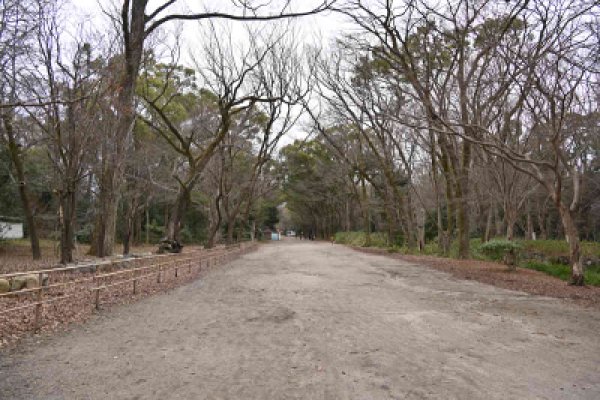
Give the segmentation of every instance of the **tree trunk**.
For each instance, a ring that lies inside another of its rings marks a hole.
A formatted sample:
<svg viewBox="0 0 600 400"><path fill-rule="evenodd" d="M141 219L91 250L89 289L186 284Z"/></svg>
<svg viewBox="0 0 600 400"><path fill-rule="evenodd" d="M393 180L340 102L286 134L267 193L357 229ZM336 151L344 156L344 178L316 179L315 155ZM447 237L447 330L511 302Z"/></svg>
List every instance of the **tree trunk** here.
<svg viewBox="0 0 600 400"><path fill-rule="evenodd" d="M487 212L487 216L485 230L484 236L483 238L483 242L486 242L490 240L491 233L492 227L493 210L492 209L493 205L489 204Z"/></svg>
<svg viewBox="0 0 600 400"><path fill-rule="evenodd" d="M73 263L74 259L73 257L74 241L74 230L76 211L76 189L67 189L65 193L60 195L60 209L59 216L61 228L60 247L60 260L61 264Z"/></svg>
<svg viewBox="0 0 600 400"><path fill-rule="evenodd" d="M348 197L345 202L345 230L346 232L350 232L351 230L351 226L350 207L350 201Z"/></svg>
<svg viewBox="0 0 600 400"><path fill-rule="evenodd" d="M393 207L392 206L390 197L388 192L386 189L385 194L384 206L386 223L387 237L387 245L391 246L395 245L396 239L397 228L396 224L396 220Z"/></svg>
<svg viewBox="0 0 600 400"><path fill-rule="evenodd" d="M132 244L134 245L138 245L141 243L142 221L142 216L140 212L139 211L134 213L133 219L133 223Z"/></svg>
<svg viewBox="0 0 600 400"><path fill-rule="evenodd" d="M205 247L208 249L213 248L215 244L216 234L219 228L220 224L220 219L212 224L211 224L209 228L209 233L206 245Z"/></svg>
<svg viewBox="0 0 600 400"><path fill-rule="evenodd" d="M500 207L494 207L494 212L495 232L495 236L502 236L502 235L504 231L503 225L503 221L500 217L498 209Z"/></svg>
<svg viewBox="0 0 600 400"><path fill-rule="evenodd" d="M417 213L417 219L418 241L418 247L420 252L423 252L425 248L425 232L426 214L426 210L423 208L419 208L418 212Z"/></svg>
<svg viewBox="0 0 600 400"><path fill-rule="evenodd" d="M172 208L171 212L169 216L167 227L167 239L180 241L180 233L182 226L182 220L184 215L187 210L189 204L190 196L190 192L191 188L188 186L185 187L181 186L180 187L175 203Z"/></svg>
<svg viewBox="0 0 600 400"><path fill-rule="evenodd" d="M227 224L227 244L231 245L232 244L234 243L234 237L233 239L235 228L235 222L236 216L234 215L235 216L228 217Z"/></svg>
<svg viewBox="0 0 600 400"><path fill-rule="evenodd" d="M446 228L440 239L440 247L443 255L448 256L450 252L450 249L454 234L455 214L455 206L456 198L454 190L454 186L452 183L453 177L450 168L448 157L446 151L442 151L442 155L440 162L445 180L445 191L447 215L447 221ZM439 147L444 150L443 146Z"/></svg>
<svg viewBox="0 0 600 400"><path fill-rule="evenodd" d="M505 218L506 232L506 236L507 240L513 240L514 238L514 227L516 223L516 214L513 210L506 207L505 210Z"/></svg>
<svg viewBox="0 0 600 400"><path fill-rule="evenodd" d="M538 203L540 202L536 202L536 219L538 227L540 234L540 239L542 240L546 240L547 238L546 221L546 209L545 205L542 205Z"/></svg>
<svg viewBox="0 0 600 400"><path fill-rule="evenodd" d="M30 242L33 260L37 260L41 258L41 253L39 245L39 240L35 223L34 215L28 189L26 185L26 180L23 162L21 155L20 146L17 142L14 134L12 116L7 113L3 113L2 117L4 128L8 138L8 148L11 160L15 169L19 183L19 193L26 221Z"/></svg>
<svg viewBox="0 0 600 400"><path fill-rule="evenodd" d="M508 220L506 226L507 224L506 239L509 240L513 240L514 236L514 224L512 221Z"/></svg>
<svg viewBox="0 0 600 400"><path fill-rule="evenodd" d="M514 236L514 229L516 222L518 213L515 207L508 199L504 201L504 220L506 228L506 236L507 240L513 240Z"/></svg>
<svg viewBox="0 0 600 400"><path fill-rule="evenodd" d="M470 256L470 222L468 209L469 207L469 174L470 154L471 148L469 143L465 141L463 144L463 151L460 170L457 179L457 186L455 191L457 203L457 217L458 251L458 258L465 259Z"/></svg>
<svg viewBox="0 0 600 400"><path fill-rule="evenodd" d="M103 150L103 161L104 167L101 172L98 202L93 241L89 252L99 257L112 255L114 246L119 195L119 188L122 181L124 170L124 161L129 145L135 119L134 97L136 84L143 51L146 17L145 10L148 0L138 0L131 2L131 9L122 15L129 20L127 24L123 24L125 42L123 68L115 83L119 90L114 106L117 116L114 133Z"/></svg>
<svg viewBox="0 0 600 400"><path fill-rule="evenodd" d="M123 256L129 255L131 243L135 225L135 219L137 207L138 200L135 194L132 199L128 199L125 205L125 219L123 237Z"/></svg>
<svg viewBox="0 0 600 400"><path fill-rule="evenodd" d="M458 207L457 214L457 225L459 245L458 253L458 257L462 259L468 258L470 254L470 236L469 232L470 230L469 217L466 209L466 205L461 203Z"/></svg>
<svg viewBox="0 0 600 400"><path fill-rule="evenodd" d="M215 243L216 234L220 226L222 219L220 208L220 204L222 196L220 190L214 201L215 214L211 220L209 228L209 233L207 242L205 247L210 248L214 247Z"/></svg>
<svg viewBox="0 0 600 400"><path fill-rule="evenodd" d="M531 212L529 207L529 205L527 209L526 222L527 226L526 231L526 239L529 240L535 240L534 238L535 232L534 234L533 221L531 216Z"/></svg>
<svg viewBox="0 0 600 400"><path fill-rule="evenodd" d="M116 222L118 206L118 186L115 180L118 178L113 166L109 166L102 173L100 185L99 196L97 200L97 206L92 243L90 250L90 254L102 258L113 254L116 228Z"/></svg>
<svg viewBox="0 0 600 400"><path fill-rule="evenodd" d="M448 232L444 228L442 207L442 203L439 180L437 157L435 149L435 132L431 130L430 135L432 145L431 152L431 159L432 177L435 194L436 214L438 245L444 255L449 254L450 241ZM448 205L451 197L450 186L446 185L446 196ZM442 165L445 167L448 164L444 164L445 158L443 155Z"/></svg>
<svg viewBox="0 0 600 400"><path fill-rule="evenodd" d="M405 243L409 249L416 249L418 242L418 229L416 225L412 207L411 196L406 196L404 203L404 207L399 211L404 214L403 223L407 227L404 229L405 233Z"/></svg>
<svg viewBox="0 0 600 400"><path fill-rule="evenodd" d="M150 220L149 205L147 202L145 209L145 243L148 244L149 244L150 240L150 236L149 238L150 232Z"/></svg>
<svg viewBox="0 0 600 400"><path fill-rule="evenodd" d="M571 266L572 270L571 279L569 283L571 285L580 286L584 286L584 269L581 257L580 241L579 236L578 229L573 219L571 212L567 206L560 202L559 207L558 206L565 235L569 245Z"/></svg>
<svg viewBox="0 0 600 400"><path fill-rule="evenodd" d="M370 246L371 240L370 234L371 230L370 211L367 192L366 187L365 180L361 178L361 206L363 213L363 224L365 231L366 238L365 242L367 247Z"/></svg>

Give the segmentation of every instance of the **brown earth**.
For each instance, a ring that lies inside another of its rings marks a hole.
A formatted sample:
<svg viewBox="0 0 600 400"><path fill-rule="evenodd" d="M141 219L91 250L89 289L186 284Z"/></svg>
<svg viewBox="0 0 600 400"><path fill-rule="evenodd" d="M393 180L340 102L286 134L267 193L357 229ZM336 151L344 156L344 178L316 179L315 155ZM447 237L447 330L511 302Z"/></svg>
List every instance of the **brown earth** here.
<svg viewBox="0 0 600 400"><path fill-rule="evenodd" d="M490 399L600 399L600 339L600 311L561 300L503 289L470 280L458 280L449 274L406 261L354 251L344 246L293 240L268 245L167 294L158 295L130 305L116 307L84 324L60 335L32 337L10 351L0 352L0 398L13 399Z"/></svg>

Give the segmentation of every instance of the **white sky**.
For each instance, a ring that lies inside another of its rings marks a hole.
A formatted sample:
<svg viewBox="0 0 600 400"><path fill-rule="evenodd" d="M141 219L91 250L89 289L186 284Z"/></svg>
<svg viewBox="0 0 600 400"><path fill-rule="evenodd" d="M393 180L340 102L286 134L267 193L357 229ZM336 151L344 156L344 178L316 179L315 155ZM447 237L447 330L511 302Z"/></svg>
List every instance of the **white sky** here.
<svg viewBox="0 0 600 400"><path fill-rule="evenodd" d="M329 12L316 15L304 17L296 20L296 24L300 27L305 35L304 40L308 42L316 40L326 42L337 35L345 27L342 16ZM67 21L75 25L84 21L95 27L107 27L107 18L102 12L102 8L109 9L120 6L121 0L68 0L78 9L74 13L71 7L67 8L68 14ZM179 0L172 6L167 11L184 13L191 12L201 12L205 10L227 12L234 14L240 14L239 9L232 6L232 0ZM174 29L179 23L183 28L184 38L191 38L192 42L187 44L193 44L193 39L197 38L196 21L189 21L183 22L173 21L164 25L165 29ZM292 11L308 10L319 3L323 0L292 0ZM148 10L152 11L166 0L150 0ZM283 0L272 0L274 10L278 9L276 5L281 4ZM243 28L243 22L233 22L231 26ZM253 3L266 3L268 0L260 0ZM269 22L256 23L252 24L264 24Z"/></svg>
<svg viewBox="0 0 600 400"><path fill-rule="evenodd" d="M77 10L70 7L66 7L65 19L68 24L74 27L84 25L89 30L102 32L112 28L102 10L119 9L122 0L70 0ZM328 12L312 16L303 17L295 21L295 28L300 31L301 40L307 44L316 44L327 48L327 44L348 26L340 15ZM231 0L180 0L167 11L186 13L192 11L201 12L206 10L227 12L239 14L240 10L233 7ZM198 32L197 22L193 21L183 22L173 21L165 25L165 29L173 30L180 26L182 30L182 56L181 63L191 65L188 55L193 49L199 37ZM292 0L292 11L309 10L323 0ZM301 123L282 140L281 146L290 143L295 139L306 137ZM245 38L244 22L230 22L235 41ZM158 5L163 4L165 0L150 0L148 12L154 10ZM272 0L273 6L277 11L277 4L281 4L282 0ZM255 1L255 4L265 3L265 0ZM235 38L237 32L239 32L239 37ZM252 24L266 24L264 22Z"/></svg>

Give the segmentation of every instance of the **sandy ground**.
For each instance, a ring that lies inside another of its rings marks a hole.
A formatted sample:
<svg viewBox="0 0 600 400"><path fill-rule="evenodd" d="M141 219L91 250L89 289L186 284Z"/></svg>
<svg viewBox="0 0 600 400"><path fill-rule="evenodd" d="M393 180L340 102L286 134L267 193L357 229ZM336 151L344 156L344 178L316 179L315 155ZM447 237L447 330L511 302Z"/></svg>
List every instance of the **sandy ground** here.
<svg viewBox="0 0 600 400"><path fill-rule="evenodd" d="M338 245L300 241L288 241L266 245L193 283L128 306L120 306L62 334L30 338L15 349L0 354L0 399L442 399L600 399L600 312L560 300L534 296L453 278L445 273L381 256L360 253Z"/></svg>

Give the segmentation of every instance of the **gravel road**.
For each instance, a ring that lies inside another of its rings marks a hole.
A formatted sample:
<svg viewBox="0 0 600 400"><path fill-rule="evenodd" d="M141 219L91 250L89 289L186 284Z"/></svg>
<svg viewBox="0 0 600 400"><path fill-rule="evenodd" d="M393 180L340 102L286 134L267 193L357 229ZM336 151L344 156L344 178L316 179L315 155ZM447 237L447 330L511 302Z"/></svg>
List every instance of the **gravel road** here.
<svg viewBox="0 0 600 400"><path fill-rule="evenodd" d="M600 399L600 312L562 301L505 290L470 281L459 281L442 272L384 257L356 252L343 246L295 240L265 245L226 266L213 270L196 282L164 294L102 312L88 323L51 336L31 337L15 349L0 353L0 399L364 399Z"/></svg>

